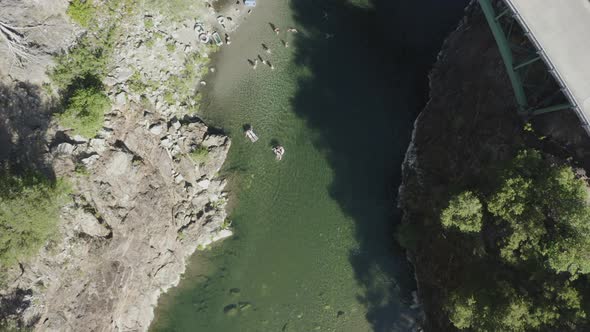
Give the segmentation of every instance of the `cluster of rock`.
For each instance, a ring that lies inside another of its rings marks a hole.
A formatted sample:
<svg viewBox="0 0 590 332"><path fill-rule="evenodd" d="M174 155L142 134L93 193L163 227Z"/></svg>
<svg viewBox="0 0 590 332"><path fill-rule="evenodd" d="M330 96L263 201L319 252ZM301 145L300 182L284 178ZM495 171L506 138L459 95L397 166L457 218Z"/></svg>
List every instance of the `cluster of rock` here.
<svg viewBox="0 0 590 332"><path fill-rule="evenodd" d="M134 95L138 98L141 95L160 112L168 116L173 116L195 106L199 102L187 96L198 94L199 87L207 83L200 76L209 72L214 72L215 68L209 68L209 55L216 49L212 40L204 44L199 39L198 28L208 31L218 31L226 36L237 28L246 10L243 5L224 8L221 12L216 12L213 6L204 0L201 5L194 8L193 18L173 20L156 11L139 12L133 20L123 24L126 38L118 42L112 62L117 65L104 82L116 94L119 103L124 101L125 96ZM185 84L190 85L186 91L179 91L170 86L170 78L181 77ZM143 87L143 91L134 91L132 85L139 82ZM187 73L187 64L193 68ZM172 98L165 97L168 92ZM219 17L225 19L220 22Z"/></svg>
<svg viewBox="0 0 590 332"><path fill-rule="evenodd" d="M13 311L2 313L2 318L14 318L41 331L138 331L147 330L160 294L178 283L185 269L186 259L196 250L232 234L226 212L227 194L224 190L226 182L217 175L231 146L229 138L209 128L198 118L185 114L189 105L164 103L167 79L184 71L185 58L196 53L205 58L210 49L199 43L193 29L194 21L164 22L163 15L139 13L123 24L125 35L114 50L112 71L104 82L114 107L105 117L104 127L96 137L90 139L75 135L54 123L43 127L40 135L38 126L30 130L39 142L48 142L40 148L42 158L56 176L68 179L73 188L72 201L63 207L57 234L36 256L8 272L9 282L6 288L0 291L0 299L18 302ZM35 92L39 106L31 108L21 104L23 119L43 110L48 121L47 106L40 100L38 88L31 87L24 90L24 94ZM130 81L137 71L143 80L157 82L156 88L138 92L130 88ZM216 15L212 6L203 6L203 24L217 24ZM142 24L147 16L153 24L149 28ZM145 43L150 38L155 40L151 49ZM202 152L196 158L194 151ZM64 12L67 6L58 7Z"/></svg>
<svg viewBox="0 0 590 332"><path fill-rule="evenodd" d="M145 330L149 326L159 294L177 283L184 268L186 259L197 248L231 235L226 222L224 180L215 177L225 159L230 143L227 137L210 133L204 124L193 118L166 120L157 114L146 111L114 110L108 117L107 126L97 138L87 140L80 137L69 137L59 131L50 150L57 176L70 177L81 167L87 168L74 178L77 193L73 202L64 208L60 228L61 238L43 250L40 256L24 266L24 272L17 282L18 286L27 285L32 291L32 304L25 312L25 320L40 317L38 328L42 330L58 331L69 330L79 331L102 330ZM203 146L209 151L204 161L194 161L189 154L196 146Z"/></svg>

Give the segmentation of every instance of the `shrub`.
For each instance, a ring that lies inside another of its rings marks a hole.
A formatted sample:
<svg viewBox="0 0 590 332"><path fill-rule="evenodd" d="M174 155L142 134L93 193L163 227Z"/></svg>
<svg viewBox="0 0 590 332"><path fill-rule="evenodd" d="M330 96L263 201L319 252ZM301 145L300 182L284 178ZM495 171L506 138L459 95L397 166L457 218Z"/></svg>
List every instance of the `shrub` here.
<svg viewBox="0 0 590 332"><path fill-rule="evenodd" d="M3 168L0 172L0 266L9 266L36 253L47 240L54 234L59 215L59 209L65 202L70 189L66 182L59 180L52 182L39 173L29 172L20 177Z"/></svg>
<svg viewBox="0 0 590 332"><path fill-rule="evenodd" d="M164 95L163 97L165 102L169 105L174 105L176 102L174 95L171 91L167 91Z"/></svg>
<svg viewBox="0 0 590 332"><path fill-rule="evenodd" d="M59 122L64 127L71 128L76 133L89 138L94 137L102 127L104 119L104 113L110 106L110 102L107 96L97 88L93 87L77 89L68 101L65 111L59 115Z"/></svg>
<svg viewBox="0 0 590 332"><path fill-rule="evenodd" d="M67 53L61 55L56 58L56 66L50 71L49 75L55 85L63 92L67 92L73 88L79 87L83 85L98 85L107 74L107 67L109 58L112 51L116 32L112 27L98 33L95 39L89 37L81 39L78 44Z"/></svg>
<svg viewBox="0 0 590 332"><path fill-rule="evenodd" d="M450 200L449 205L446 209L444 209L441 215L441 221L444 227L449 228L456 228L463 232L480 232L482 225L482 219L483 215L481 202L473 192L466 191L454 197Z"/></svg>
<svg viewBox="0 0 590 332"><path fill-rule="evenodd" d="M148 17L144 19L144 25L145 29L151 29L155 26L154 25L153 19Z"/></svg>
<svg viewBox="0 0 590 332"><path fill-rule="evenodd" d="M173 52L176 50L176 45L173 43L168 43L166 46L168 52L172 53Z"/></svg>
<svg viewBox="0 0 590 332"><path fill-rule="evenodd" d="M190 152L190 156L194 161L199 163L205 161L208 155L209 151L206 147L200 145L192 151Z"/></svg>
<svg viewBox="0 0 590 332"><path fill-rule="evenodd" d="M71 17L73 21L77 23L81 26L87 28L89 27L96 14L95 8L93 5L92 0L72 0L67 10L67 14Z"/></svg>

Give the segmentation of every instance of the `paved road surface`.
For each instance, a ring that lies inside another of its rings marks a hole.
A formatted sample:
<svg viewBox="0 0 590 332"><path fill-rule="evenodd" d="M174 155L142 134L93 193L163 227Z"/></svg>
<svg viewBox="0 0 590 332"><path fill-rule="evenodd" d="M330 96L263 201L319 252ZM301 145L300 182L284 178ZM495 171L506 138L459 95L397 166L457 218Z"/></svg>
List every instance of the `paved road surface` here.
<svg viewBox="0 0 590 332"><path fill-rule="evenodd" d="M541 52L549 66L555 69L555 74L561 82L566 87L571 101L578 106L577 113L585 123L585 129L590 133L588 123L590 123L590 0L506 0L515 12L523 28L531 33L533 41Z"/></svg>

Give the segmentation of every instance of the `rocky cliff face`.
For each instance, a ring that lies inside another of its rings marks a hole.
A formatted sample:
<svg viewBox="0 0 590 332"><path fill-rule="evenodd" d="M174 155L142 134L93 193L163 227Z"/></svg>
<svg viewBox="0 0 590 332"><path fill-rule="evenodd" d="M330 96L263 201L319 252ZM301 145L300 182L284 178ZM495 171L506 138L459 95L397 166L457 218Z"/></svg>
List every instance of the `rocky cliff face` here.
<svg viewBox="0 0 590 332"><path fill-rule="evenodd" d="M163 84L154 84L141 94L131 87L135 70L145 82L163 82L184 70L184 55L189 54L207 55L192 34L194 21L165 25L161 14L148 15L156 23L149 29L143 27L144 13L139 13L122 26L125 32L115 51L111 72L104 82L113 105L98 136L88 139L75 135L51 121L51 111L57 104L38 85L47 81L46 70L51 64L51 56L72 44L79 29L69 22L65 13L68 2L64 0L34 1L9 1L0 2L0 21L23 28L29 25L60 26L61 30L35 34L26 29L20 30L37 61L19 67L18 58L0 57L0 72L3 83L0 90L2 159L15 158L44 168L53 176L68 179L73 188L72 201L62 208L58 232L37 256L8 271L8 284L0 293L0 319L8 318L42 331L147 331L160 293L177 284L185 268L186 259L196 250L231 235L225 209L228 195L224 191L225 181L217 175L230 148L230 140L219 131L207 127L199 118L185 114L194 103L165 103ZM213 7L204 5L202 14L205 29L219 23ZM153 49L146 48L145 39L158 36ZM0 43L0 53L12 55L6 44ZM236 28L238 19L226 23L227 31ZM226 8L233 15L239 15L237 8ZM196 77L198 83L205 70L200 70ZM163 54L166 50L174 53L168 58ZM173 94L176 100L186 97ZM55 33L55 41L47 36ZM8 17L9 10L17 14Z"/></svg>
<svg viewBox="0 0 590 332"><path fill-rule="evenodd" d="M81 164L88 170L74 177L76 192L72 203L62 209L61 238L44 249L36 259L24 265L24 273L15 281L14 287L32 290L31 301L33 305L25 310L25 318L39 317L38 330L59 331L120 331L145 330L150 323L159 294L177 283L184 269L187 257L197 248L232 234L226 227L224 181L215 177L225 159L230 143L227 137L211 133L205 125L196 119L167 120L145 110L115 109L108 117L109 128L98 138L88 140L57 135L50 150L57 176L70 177ZM194 161L189 154L194 145L205 146L209 152L204 162Z"/></svg>

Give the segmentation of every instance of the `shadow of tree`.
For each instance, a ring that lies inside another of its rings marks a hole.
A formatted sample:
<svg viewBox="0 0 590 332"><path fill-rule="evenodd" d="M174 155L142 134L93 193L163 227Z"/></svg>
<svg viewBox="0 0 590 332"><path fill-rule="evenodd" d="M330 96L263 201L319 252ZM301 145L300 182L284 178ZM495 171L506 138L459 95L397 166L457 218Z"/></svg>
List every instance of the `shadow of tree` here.
<svg viewBox="0 0 590 332"><path fill-rule="evenodd" d="M0 166L9 167L14 171L19 172L31 170L40 171L50 178L55 178L52 170L44 158L48 145L46 139L46 135L54 105L53 101L44 101L39 87L25 82L18 82L13 85L0 84Z"/></svg>
<svg viewBox="0 0 590 332"><path fill-rule="evenodd" d="M43 99L40 88L33 84L22 82L17 82L13 84L6 84L0 83L0 168L15 176L24 175L31 171L40 173L52 180L56 178L51 166L45 158L48 148L48 144L46 136L52 113L54 102ZM6 325L6 320L16 321L16 326L22 327L27 325L18 317L30 304L30 298L32 290L17 288L8 290L5 294L0 296L0 330ZM23 266L10 267L0 264L0 285L6 286L21 274ZM3 213L0 217L0 223L2 223L2 218L7 216ZM3 170L0 174L7 174ZM7 231L2 227L0 231ZM31 321L28 325L36 323Z"/></svg>
<svg viewBox="0 0 590 332"><path fill-rule="evenodd" d="M410 137L413 119L424 104L428 93L427 74L445 37L457 23L468 0L446 2L435 0L412 1L390 0L372 0L368 6L359 6L343 0L310 1L312 0L291 1L295 17L303 32L296 35L296 63L310 68L313 75L300 80L298 90L292 101L295 111L321 134L314 144L325 153L334 172L334 179L330 189L331 196L338 201L342 209L355 220L358 249L350 253L350 260L357 280L365 291L358 298L368 309L367 318L375 331L407 330L411 324L405 317L412 314L408 307L415 284L404 253L394 242L394 227L399 221L399 212L394 208L401 172L400 167Z"/></svg>

